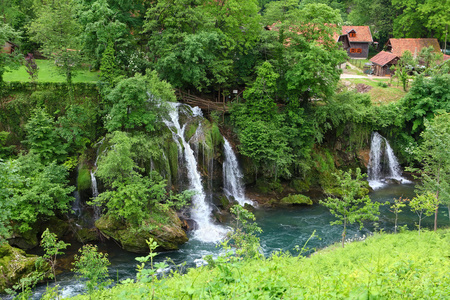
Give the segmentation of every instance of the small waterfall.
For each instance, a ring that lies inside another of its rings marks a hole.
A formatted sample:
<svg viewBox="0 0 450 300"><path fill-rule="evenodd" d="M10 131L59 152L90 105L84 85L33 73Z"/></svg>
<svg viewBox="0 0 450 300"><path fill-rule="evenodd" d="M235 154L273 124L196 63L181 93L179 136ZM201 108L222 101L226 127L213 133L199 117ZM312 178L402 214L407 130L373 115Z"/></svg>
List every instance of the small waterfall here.
<svg viewBox="0 0 450 300"><path fill-rule="evenodd" d="M170 120L166 120L164 121L173 134L173 138L178 145L182 145L185 163L188 171L187 173L189 181L189 188L195 192L195 194L192 199L193 205L191 212L191 216L196 222L198 226L194 234L194 238L204 242L218 242L225 236L228 230L222 226L214 224L211 218L212 208L206 201L206 195L202 183L201 175L198 170L196 156L189 143L185 139L184 134L186 127L186 123L181 127L179 120L179 107L191 107L186 105L181 105L178 103L170 103L174 109L169 114ZM189 110L193 117L202 116L201 110L197 107Z"/></svg>
<svg viewBox="0 0 450 300"><path fill-rule="evenodd" d="M99 145L97 149L97 156L94 164L94 168L90 170L91 183L92 193L92 198L95 199L99 194L97 181L95 175L95 174L97 170L97 163L100 156L99 151L105 139L104 137L101 141L95 145ZM100 218L101 210L99 206L93 205L94 211L94 220L98 220Z"/></svg>
<svg viewBox="0 0 450 300"><path fill-rule="evenodd" d="M73 213L78 220L81 217L83 208L81 203L80 194L78 190L75 190L73 193L74 199L75 199L72 205L72 209Z"/></svg>
<svg viewBox="0 0 450 300"><path fill-rule="evenodd" d="M243 175L239 167L238 161L236 156L228 140L224 136L224 153L225 157L223 165L223 185L225 194L228 198L232 197L242 206L246 204L253 205L253 202L245 198L245 189L242 181Z"/></svg>
<svg viewBox="0 0 450 300"><path fill-rule="evenodd" d="M374 189L382 187L385 183L386 179L393 179L401 183L409 183L411 182L402 177L402 171L397 159L387 139L375 131L372 135L369 164L368 165L368 177L369 185Z"/></svg>

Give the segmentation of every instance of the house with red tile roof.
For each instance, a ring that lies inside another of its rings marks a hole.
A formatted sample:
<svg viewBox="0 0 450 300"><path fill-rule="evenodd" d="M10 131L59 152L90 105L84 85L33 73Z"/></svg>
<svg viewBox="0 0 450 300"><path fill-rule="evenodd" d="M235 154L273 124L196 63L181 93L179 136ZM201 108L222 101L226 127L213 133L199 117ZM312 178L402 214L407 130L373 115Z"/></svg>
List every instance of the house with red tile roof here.
<svg viewBox="0 0 450 300"><path fill-rule="evenodd" d="M369 51L369 47L373 42L373 40L369 26L342 26L342 35L347 35L350 43L350 47L346 50L350 58L367 58Z"/></svg>
<svg viewBox="0 0 450 300"><path fill-rule="evenodd" d="M395 54L383 51L382 51L376 55L369 60L373 63L373 74L377 76L385 76L393 74L390 68L390 67L398 62L399 58L399 56L395 55Z"/></svg>
<svg viewBox="0 0 450 300"><path fill-rule="evenodd" d="M392 53L400 57L402 56L404 52L408 50L412 53L413 57L417 57L421 50L424 48L431 46L435 49L435 52L440 52L439 41L435 38L404 38L398 39L390 38L386 44L387 51Z"/></svg>

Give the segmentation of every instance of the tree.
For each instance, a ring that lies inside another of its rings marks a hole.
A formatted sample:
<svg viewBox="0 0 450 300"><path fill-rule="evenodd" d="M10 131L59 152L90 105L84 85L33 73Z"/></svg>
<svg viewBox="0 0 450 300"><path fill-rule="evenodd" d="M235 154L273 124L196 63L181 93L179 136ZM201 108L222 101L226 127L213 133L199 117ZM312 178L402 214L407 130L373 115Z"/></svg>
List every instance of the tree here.
<svg viewBox="0 0 450 300"><path fill-rule="evenodd" d="M108 271L108 267L110 264L106 254L98 252L97 246L93 246L88 244L83 246L79 251L80 255L75 255L73 264L74 268L72 270L78 278L83 278L87 279L86 286L88 290L88 294L91 295L94 291L98 289L102 289L106 286L110 284L113 280L104 280L109 277Z"/></svg>
<svg viewBox="0 0 450 300"><path fill-rule="evenodd" d="M53 119L43 108L35 108L31 117L25 125L25 129L27 133L27 139L23 142L27 144L30 150L39 155L44 165L55 160L62 163L65 159L67 154L65 147L56 127L55 121Z"/></svg>
<svg viewBox="0 0 450 300"><path fill-rule="evenodd" d="M67 249L66 248L71 245L62 241L58 241L56 234L50 232L48 228L46 228L41 237L41 245L44 249L44 253L43 257L50 265L52 273L53 274L49 277L54 279L56 284L56 266L57 260L56 262L57 255L65 254L61 250Z"/></svg>
<svg viewBox="0 0 450 300"><path fill-rule="evenodd" d="M187 198L191 196L190 192L181 193L180 195L174 195L166 190L167 181L162 178L156 171L152 171L148 176L143 175L143 169L138 166L134 160L141 155L149 157L149 153L141 152L137 153L135 150L140 148L140 137L134 137L122 132L115 132L110 142L113 148L100 158L96 174L105 184L108 189L93 200L93 203L98 206L105 205L107 209L107 214L116 219L128 222L135 228L142 226L144 221L147 221L151 216L155 216L158 212L165 211L170 207L180 208L185 205ZM147 138L146 143L152 143Z"/></svg>
<svg viewBox="0 0 450 300"><path fill-rule="evenodd" d="M433 193L435 200L438 203L445 199L446 204L450 206L450 202L447 197L450 192L449 186L450 180L450 113L440 114L430 121L425 120L425 130L421 133L422 143L416 148L414 152L416 160L423 166L419 169L411 169L420 173L421 184L416 189L423 195L420 201L430 201L427 193ZM434 230L437 230L437 221L438 207L436 203L435 208L435 213Z"/></svg>
<svg viewBox="0 0 450 300"><path fill-rule="evenodd" d="M113 80L117 77L118 73L118 69L115 58L115 53L112 40L108 41L108 45L102 55L101 63L100 67L101 75L103 79L110 83L113 83Z"/></svg>
<svg viewBox="0 0 450 300"><path fill-rule="evenodd" d="M11 54L0 51L0 88L3 83L3 77L4 73L12 69L16 69L20 66L20 62L22 58L19 51L15 51L15 52ZM16 42L20 39L20 34L9 25L4 23L0 19L0 46L3 48L7 41Z"/></svg>
<svg viewBox="0 0 450 300"><path fill-rule="evenodd" d="M0 219L0 247L6 240L10 234L11 226L10 222L11 218L11 210L13 205L12 198L14 192L12 187L17 179L17 175L13 161L9 161L5 162L0 159Z"/></svg>
<svg viewBox="0 0 450 300"><path fill-rule="evenodd" d="M234 205L230 210L234 216L235 222L233 222L233 230L229 232L226 239L221 245L227 249L231 242L233 242L232 246L236 249L235 255L238 257L251 258L261 258L262 256L260 249L260 238L256 235L262 232L261 228L254 222L255 218L253 214L241 206L239 205Z"/></svg>
<svg viewBox="0 0 450 300"><path fill-rule="evenodd" d="M103 59L104 53L108 48L115 50L115 46L122 50L132 45L130 30L127 25L120 18L120 11L116 8L111 7L107 0L95 0L93 1L82 1L78 9L77 20L81 26L81 34L80 36L83 52L88 58L90 58L94 68L97 69L102 65L101 60Z"/></svg>
<svg viewBox="0 0 450 300"><path fill-rule="evenodd" d="M54 161L46 165L43 164L39 156L33 153L20 156L14 163L17 169L16 173L17 179L13 184L11 188L12 192L11 201L11 216L15 229L21 232L25 232L31 229L35 225L37 221L44 221L49 218L61 213L65 213L69 210L71 201L73 201L71 194L75 188L68 185L68 170L63 166L58 164Z"/></svg>
<svg viewBox="0 0 450 300"><path fill-rule="evenodd" d="M403 202L407 202L411 200L407 199L402 199L402 197L398 197L400 198L394 198L394 203L390 205L390 206L389 210L393 213L395 214L394 231L394 233L397 233L397 228L398 214L402 212L402 208L403 208L407 205Z"/></svg>
<svg viewBox="0 0 450 300"><path fill-rule="evenodd" d="M342 239L342 247L344 247L345 238L348 225L357 222L360 224L360 229L363 229L363 220L370 220L374 221L378 220L380 202L372 202L367 194L368 190L361 193L364 183L362 180L364 177L361 173L361 171L358 167L355 172L355 177L353 180L351 171L347 172L340 171L334 174L338 188L340 191L340 197L329 197L325 200L321 200L320 203L330 209L330 212L339 219L330 223L331 225L342 224L343 226Z"/></svg>
<svg viewBox="0 0 450 300"><path fill-rule="evenodd" d="M37 65L32 53L28 53L26 57L25 58L25 66L26 70L29 75L32 82L34 83L38 78L38 74L39 68Z"/></svg>
<svg viewBox="0 0 450 300"><path fill-rule="evenodd" d="M107 95L107 99L110 109L105 124L106 129L110 132L118 130L135 130L142 129L148 132L155 131L160 123L156 122L165 116L168 110L165 102L169 101L173 102L177 100L171 87L167 82L159 80L157 73L154 71L144 76L137 74L131 78L124 79L118 83L116 87Z"/></svg>
<svg viewBox="0 0 450 300"><path fill-rule="evenodd" d="M416 212L419 218L418 228L418 232L420 236L421 228L421 222L426 216L430 216L436 211L438 206L438 202L435 195L433 193L429 192L428 193L419 195L415 197L410 201L409 206L410 206L412 211Z"/></svg>
<svg viewBox="0 0 450 300"><path fill-rule="evenodd" d="M426 119L430 121L440 112L450 112L450 74L440 74L436 74L430 78L427 78L423 76L416 76L416 77L408 93L401 101L401 106L404 110L404 117L409 128L411 128L411 133L421 133L424 129L424 120Z"/></svg>
<svg viewBox="0 0 450 300"><path fill-rule="evenodd" d="M59 67L60 72L66 77L66 81L69 86L71 94L71 87L74 74L74 70L80 59L79 54L80 46L79 39L80 27L75 18L76 8L75 2L71 0L55 0L51 1L47 0L42 0L42 2L36 2L35 7L37 14L37 18L32 21L27 28L30 36L30 39L42 45L41 49L44 55L55 60L55 64Z"/></svg>

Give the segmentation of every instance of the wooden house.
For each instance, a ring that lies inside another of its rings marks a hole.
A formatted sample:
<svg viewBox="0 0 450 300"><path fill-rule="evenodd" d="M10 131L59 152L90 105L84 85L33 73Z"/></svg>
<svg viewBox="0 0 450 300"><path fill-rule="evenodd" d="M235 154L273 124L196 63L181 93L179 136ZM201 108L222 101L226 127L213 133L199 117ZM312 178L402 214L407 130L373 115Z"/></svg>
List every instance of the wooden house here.
<svg viewBox="0 0 450 300"><path fill-rule="evenodd" d="M399 58L398 56L392 53L382 51L376 55L369 60L373 63L373 75L380 76L388 76L393 74L393 72L390 68L391 66L396 64Z"/></svg>
<svg viewBox="0 0 450 300"><path fill-rule="evenodd" d="M342 35L347 35L350 43L350 48L346 49L348 54L350 58L361 58L363 59L368 57L369 50L369 46L373 43L373 40L369 26L342 26Z"/></svg>
<svg viewBox="0 0 450 300"><path fill-rule="evenodd" d="M3 48L2 52L5 53L11 54L12 53L18 48L18 45L15 44L9 41L6 41L4 45L3 44Z"/></svg>
<svg viewBox="0 0 450 300"><path fill-rule="evenodd" d="M435 49L435 52L440 52L439 41L435 38L404 38L398 39L390 38L386 44L386 50L389 52L401 57L406 50L410 51L414 57L418 57L417 56L423 48L431 46Z"/></svg>

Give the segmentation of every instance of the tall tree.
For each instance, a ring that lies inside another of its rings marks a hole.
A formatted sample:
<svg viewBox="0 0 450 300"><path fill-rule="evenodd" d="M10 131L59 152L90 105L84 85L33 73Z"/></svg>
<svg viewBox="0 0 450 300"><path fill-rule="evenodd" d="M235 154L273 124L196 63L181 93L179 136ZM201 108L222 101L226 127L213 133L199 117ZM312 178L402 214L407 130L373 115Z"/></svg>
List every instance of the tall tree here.
<svg viewBox="0 0 450 300"><path fill-rule="evenodd" d="M15 30L8 24L4 23L0 19L0 45L1 49L0 54L0 88L3 83L3 74L11 69L18 68L20 65L20 61L22 58L19 51L17 51L14 53L5 53L3 50L3 46L8 42L18 42L20 38L19 33Z"/></svg>
<svg viewBox="0 0 450 300"><path fill-rule="evenodd" d="M415 151L416 160L423 166L419 169L414 169L420 173L421 184L416 189L422 194L433 193L437 203L444 202L449 206L450 213L450 202L448 199L450 192L449 186L450 180L450 114L446 113L437 116L430 121L425 119L425 130L421 133L422 141L420 145ZM437 218L438 208L435 204L435 213L434 230L437 230Z"/></svg>
<svg viewBox="0 0 450 300"><path fill-rule="evenodd" d="M56 64L59 68L60 72L66 77L66 81L71 87L75 68L80 60L79 51L81 47L79 41L80 27L75 17L76 9L76 4L74 0L43 0L35 3L35 9L37 12L37 17L27 28L30 36L32 40L42 45L41 49L45 56L54 59Z"/></svg>

